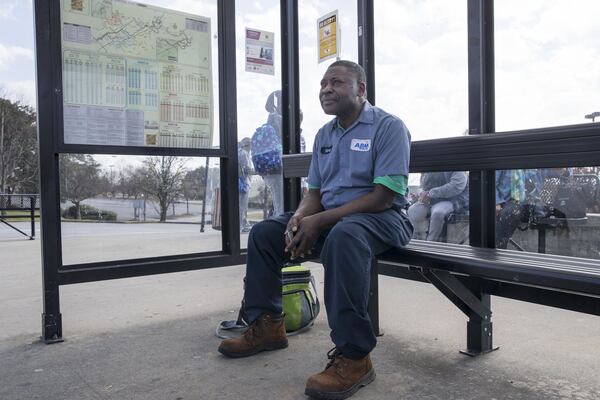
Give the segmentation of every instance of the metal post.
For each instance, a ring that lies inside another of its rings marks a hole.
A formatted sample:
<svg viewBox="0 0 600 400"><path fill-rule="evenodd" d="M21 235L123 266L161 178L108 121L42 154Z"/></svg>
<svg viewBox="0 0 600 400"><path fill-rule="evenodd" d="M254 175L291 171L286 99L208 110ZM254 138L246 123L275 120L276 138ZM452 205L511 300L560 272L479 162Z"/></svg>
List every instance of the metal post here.
<svg viewBox="0 0 600 400"><path fill-rule="evenodd" d="M378 278L379 274L378 267L378 262L376 258L372 258L371 264L370 275L369 287L368 308L368 312L374 332L376 336L383 336L383 333L379 325L379 315L378 292Z"/></svg>
<svg viewBox="0 0 600 400"><path fill-rule="evenodd" d="M374 4L373 0L357 0L357 22L358 48L359 58L358 63L362 66L365 71L367 79L366 85L367 87L367 100L373 105L375 105L375 57L374 34Z"/></svg>
<svg viewBox="0 0 600 400"><path fill-rule="evenodd" d="M471 310L468 312L469 320L467 323L467 348L460 353L473 357L484 354L499 349L493 346L493 324L491 320L491 314L482 316ZM483 292L483 287L480 281L474 280L465 284L475 296L480 300L482 305L491 311L491 296Z"/></svg>
<svg viewBox="0 0 600 400"><path fill-rule="evenodd" d="M31 227L31 233L30 238L32 241L35 237L35 203L36 197L34 196L30 196L30 207Z"/></svg>
<svg viewBox="0 0 600 400"><path fill-rule="evenodd" d="M469 100L469 134L474 135L495 132L494 51L494 29L493 0L468 0L468 68ZM476 170L469 173L470 220L469 224L470 242L471 246L486 247L495 247L495 171L486 171ZM470 314L467 326L467 349L465 354L480 354L492 350L492 319L485 321L475 314ZM490 296L479 288L472 288L475 295L489 308L490 304Z"/></svg>
<svg viewBox="0 0 600 400"><path fill-rule="evenodd" d="M220 159L221 187L228 190L221 190L221 206L222 248L225 253L237 255L240 251L239 218L239 194L237 173L238 169L237 144L237 100L236 77L236 46L235 23L235 0L218 0L218 7L219 88L220 116L220 138L226 150L226 157Z"/></svg>
<svg viewBox="0 0 600 400"><path fill-rule="evenodd" d="M281 42L282 54L281 58L282 68L282 101L283 105L282 120L283 130L282 134L283 154L294 154L300 152L299 88L299 61L298 38L298 2L294 0L280 0L281 18ZM284 210L289 211L297 209L301 196L300 178L289 178L284 180Z"/></svg>
<svg viewBox="0 0 600 400"><path fill-rule="evenodd" d="M205 171L204 176L204 192L202 208L201 221L201 227L200 232L204 232L205 230L205 224L206 218L205 220L206 210L206 203L208 188L208 179L209 161L209 157L206 157Z"/></svg>
<svg viewBox="0 0 600 400"><path fill-rule="evenodd" d="M42 340L47 343L62 342L62 317L60 311L58 270L62 264L62 251L59 206L60 202L59 175L59 159L56 147L58 109L61 101L61 78L60 35L61 31L60 16L60 2L56 0L36 0L34 5L35 9L37 70L38 137L39 151L40 185L41 230L43 290Z"/></svg>
<svg viewBox="0 0 600 400"><path fill-rule="evenodd" d="M469 94L469 135L490 133L495 131L494 48L494 31L493 0L468 0L468 72ZM495 171L477 171L470 171L470 180L469 184L470 194L470 245L484 247L494 247L495 241Z"/></svg>

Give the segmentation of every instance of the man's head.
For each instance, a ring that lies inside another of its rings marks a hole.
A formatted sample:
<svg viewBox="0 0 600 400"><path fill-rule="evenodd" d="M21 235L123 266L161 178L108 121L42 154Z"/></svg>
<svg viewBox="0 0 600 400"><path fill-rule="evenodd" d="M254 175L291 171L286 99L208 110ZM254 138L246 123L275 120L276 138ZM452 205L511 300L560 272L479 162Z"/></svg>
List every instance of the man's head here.
<svg viewBox="0 0 600 400"><path fill-rule="evenodd" d="M251 139L247 137L244 137L240 142L240 148L244 149L245 150L250 150L251 148Z"/></svg>
<svg viewBox="0 0 600 400"><path fill-rule="evenodd" d="M359 65L353 62L344 60L340 60L333 63L329 66L321 81L320 100L323 109L326 114L333 115L340 117L358 115L365 100L366 92L366 77L363 68Z"/></svg>

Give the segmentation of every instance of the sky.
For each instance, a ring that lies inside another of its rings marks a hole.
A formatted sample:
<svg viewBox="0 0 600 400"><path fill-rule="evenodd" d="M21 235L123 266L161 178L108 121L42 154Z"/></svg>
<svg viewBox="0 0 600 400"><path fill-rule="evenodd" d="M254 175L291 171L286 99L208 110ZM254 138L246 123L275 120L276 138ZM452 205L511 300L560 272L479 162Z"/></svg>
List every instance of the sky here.
<svg viewBox="0 0 600 400"><path fill-rule="evenodd" d="M495 13L496 63L496 129L506 131L591 122L583 116L600 109L600 23L600 3L596 0L504 0L496 2ZM413 141L463 135L468 126L467 81L467 19L466 0L378 0L375 4L375 43L376 102L379 107L402 118L411 132ZM251 136L255 129L266 121L265 100L269 93L281 87L280 45L279 0L237 0L236 4L238 116L238 137ZM300 0L299 4L300 48L300 101L304 114L303 130L309 149L318 130L330 117L323 114L318 101L319 82L329 62L317 63L316 19L337 8L341 23L341 58L357 61L356 6L354 1ZM35 56L31 0L0 0L0 92L35 107ZM275 32L275 76L244 72L245 27ZM218 85L216 21L216 1L194 0L147 0L146 3L211 18L214 33L212 54L215 115L218 115ZM215 117L215 133L220 128Z"/></svg>

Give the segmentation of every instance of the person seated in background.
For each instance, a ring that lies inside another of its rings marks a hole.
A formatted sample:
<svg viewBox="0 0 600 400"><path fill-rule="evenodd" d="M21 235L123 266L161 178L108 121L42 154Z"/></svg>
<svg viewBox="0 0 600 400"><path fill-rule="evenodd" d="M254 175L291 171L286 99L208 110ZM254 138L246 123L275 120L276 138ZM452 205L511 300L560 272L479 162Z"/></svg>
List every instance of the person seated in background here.
<svg viewBox="0 0 600 400"><path fill-rule="evenodd" d="M429 222L427 231L426 240L431 241L438 241L440 237L445 221L446 217L453 212L461 210L468 206L468 176L466 172L457 171L453 172L442 172L424 173L421 175L420 182L421 191L418 195L417 202L411 205L408 210L408 216L415 229L429 217Z"/></svg>
<svg viewBox="0 0 600 400"><path fill-rule="evenodd" d="M519 169L501 170L496 171L496 247L502 249L506 249L513 234L526 215L530 200L540 189L540 182L543 182L539 171L535 169L523 170Z"/></svg>

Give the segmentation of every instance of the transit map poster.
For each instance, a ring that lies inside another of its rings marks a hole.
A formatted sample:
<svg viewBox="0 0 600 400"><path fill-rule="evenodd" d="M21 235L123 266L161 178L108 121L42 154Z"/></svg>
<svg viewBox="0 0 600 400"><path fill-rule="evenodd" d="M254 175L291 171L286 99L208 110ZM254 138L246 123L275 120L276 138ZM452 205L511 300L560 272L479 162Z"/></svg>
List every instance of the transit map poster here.
<svg viewBox="0 0 600 400"><path fill-rule="evenodd" d="M318 19L317 22L317 27L318 31L317 38L318 42L317 46L318 50L318 61L319 63L337 56L339 55L340 45L340 40L338 18L338 11L336 10Z"/></svg>
<svg viewBox="0 0 600 400"><path fill-rule="evenodd" d="M212 147L213 123L212 67L211 54L211 27L209 18L191 15L124 0L62 0L63 102L64 142L70 144L125 146L147 146L189 148L208 148Z"/></svg>
<svg viewBox="0 0 600 400"><path fill-rule="evenodd" d="M245 71L273 75L275 74L274 61L274 33L255 29L246 28L246 58Z"/></svg>

